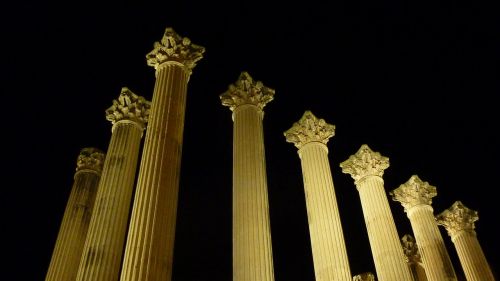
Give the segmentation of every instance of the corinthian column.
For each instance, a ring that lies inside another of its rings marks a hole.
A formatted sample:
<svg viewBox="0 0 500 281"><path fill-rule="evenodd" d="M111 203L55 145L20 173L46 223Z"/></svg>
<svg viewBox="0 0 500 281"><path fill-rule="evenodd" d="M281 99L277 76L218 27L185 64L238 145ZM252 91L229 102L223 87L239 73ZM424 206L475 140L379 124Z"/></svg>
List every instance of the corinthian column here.
<svg viewBox="0 0 500 281"><path fill-rule="evenodd" d="M223 105L229 107L233 113L234 130L233 135L233 281L270 281L274 279L267 187L267 182L265 164L265 155L262 120L264 106L273 99L274 90L266 87L259 81L255 82L247 72L242 72L237 82L229 86L228 90L220 96Z"/></svg>
<svg viewBox="0 0 500 281"><path fill-rule="evenodd" d="M401 242L405 256L406 261L409 267L415 281L426 281L428 280L426 276L425 270L422 263L420 254L415 239L410 234L406 234L401 238Z"/></svg>
<svg viewBox="0 0 500 281"><path fill-rule="evenodd" d="M355 184L359 193L365 222L367 228L369 240L378 279L381 281L411 281L412 277L409 269L405 261L404 255L386 194L382 177L384 170L389 167L389 159L380 155L378 152L374 152L364 143L355 155L350 156L350 158L339 165L344 173L349 173L355 181Z"/></svg>
<svg viewBox="0 0 500 281"><path fill-rule="evenodd" d="M322 119L317 119L310 111L306 111L300 120L284 133L287 142L293 143L298 149L298 154L301 160L307 210L314 266L316 281L323 281L336 280L351 281L351 275L338 207L328 157L327 141L334 135L335 126L328 124Z"/></svg>
<svg viewBox="0 0 500 281"><path fill-rule="evenodd" d="M130 205L134 185L141 138L148 118L150 103L143 98L132 93L128 88L124 87L118 99L113 101L113 105L106 110L106 118L113 124L111 137L96 198L95 212L92 216L82 258L77 276L77 280L107 281L118 280L126 235Z"/></svg>
<svg viewBox="0 0 500 281"><path fill-rule="evenodd" d="M353 276L353 281L375 281L375 277L371 272L367 272L365 273L364 273Z"/></svg>
<svg viewBox="0 0 500 281"><path fill-rule="evenodd" d="M77 159L77 166L73 184L59 231L46 277L45 281L62 281L75 280L89 226L89 223L93 209L97 189L105 156L103 152L95 148L83 148L80 153Z"/></svg>
<svg viewBox="0 0 500 281"><path fill-rule="evenodd" d="M436 216L437 222L440 225L444 226L456 248L458 256L466 277L467 281L495 281L494 277L489 265L483 252L476 235L474 222L479 219L477 210L476 212L464 206L460 201L456 201L451 207L440 214Z"/></svg>
<svg viewBox="0 0 500 281"><path fill-rule="evenodd" d="M433 214L433 209L431 206L432 198L437 195L436 187L432 186L427 182L422 181L417 175L413 175L405 184L400 185L400 187L390 192L393 200L401 203L410 221L421 255L422 262L426 272L427 279L430 281L455 281L457 278L443 240Z"/></svg>
<svg viewBox="0 0 500 281"><path fill-rule="evenodd" d="M171 281L179 183L187 87L189 77L197 61L201 59L205 48L192 44L189 39L178 35L172 28L167 28L161 42L155 42L153 51L146 55L148 65L154 67L156 71L156 81L152 98L151 111L146 132L130 224L121 276L121 280L138 280L149 281L158 280Z"/></svg>

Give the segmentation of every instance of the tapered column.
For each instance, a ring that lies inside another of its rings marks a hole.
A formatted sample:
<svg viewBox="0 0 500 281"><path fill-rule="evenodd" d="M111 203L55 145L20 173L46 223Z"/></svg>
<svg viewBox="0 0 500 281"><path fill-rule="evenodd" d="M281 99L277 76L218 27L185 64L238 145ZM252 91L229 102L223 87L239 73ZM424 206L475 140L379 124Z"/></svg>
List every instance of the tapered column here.
<svg viewBox="0 0 500 281"><path fill-rule="evenodd" d="M405 259L409 267L415 281L427 281L426 274L422 263L420 254L415 239L410 234L406 234L401 238L401 242L405 256Z"/></svg>
<svg viewBox="0 0 500 281"><path fill-rule="evenodd" d="M384 187L384 183L382 176L385 169L389 167L389 159L380 155L378 152L374 152L364 143L355 155L353 155L347 160L340 164L343 172L348 173L352 176L359 193L361 203L365 222L367 228L370 245L374 261L377 276L380 281L409 281L413 279L404 259L404 256L397 231Z"/></svg>
<svg viewBox="0 0 500 281"><path fill-rule="evenodd" d="M124 86L118 99L113 101L113 105L106 110L106 118L113 124L111 137L96 198L95 210L92 216L82 258L77 276L77 280L107 281L118 280L119 276L127 229L129 213L135 178L141 138L149 115L150 102L132 92Z"/></svg>
<svg viewBox="0 0 500 281"><path fill-rule="evenodd" d="M234 128L233 133L233 281L274 281L273 261L270 228L264 143L262 119L264 106L273 99L274 91L266 87L259 81L254 81L247 72L242 72L237 82L229 86L228 90L220 96L223 105L229 107L233 113Z"/></svg>
<svg viewBox="0 0 500 281"><path fill-rule="evenodd" d="M456 201L450 208L437 215L436 218L438 224L444 226L456 248L458 256L466 277L467 281L495 281L493 274L480 245L476 235L474 222L479 219L478 212L470 209L463 205L461 201Z"/></svg>
<svg viewBox="0 0 500 281"><path fill-rule="evenodd" d="M352 280L355 281L375 281L375 277L371 272L368 272L364 273L353 276ZM334 280L336 279L331 279Z"/></svg>
<svg viewBox="0 0 500 281"><path fill-rule="evenodd" d="M90 222L99 181L105 156L103 152L95 148L83 148L80 153L77 159L77 166L73 184L59 231L46 277L45 281L62 281L75 280Z"/></svg>
<svg viewBox="0 0 500 281"><path fill-rule="evenodd" d="M316 118L310 111L306 111L300 120L284 133L287 142L291 142L298 148L298 152L301 162L308 218L312 251L316 281L326 281L335 280L351 281L351 275L342 227L328 157L327 141L334 135L335 126L327 123L322 119Z"/></svg>
<svg viewBox="0 0 500 281"><path fill-rule="evenodd" d="M433 197L437 196L436 188L428 183L421 180L417 175L413 175L407 182L396 189L390 192L393 200L401 203L410 221L415 237L416 242L418 243L423 265L426 271L428 281L453 281L457 280L452 264L433 214L433 209L431 205Z"/></svg>
<svg viewBox="0 0 500 281"><path fill-rule="evenodd" d="M121 280L171 281L179 183L187 87L189 77L197 61L201 59L205 48L192 44L188 38L182 38L171 28L167 28L161 42L155 42L153 51L146 55L148 65L153 66L156 71L156 81L152 99L151 112L146 133L134 201L121 276Z"/></svg>

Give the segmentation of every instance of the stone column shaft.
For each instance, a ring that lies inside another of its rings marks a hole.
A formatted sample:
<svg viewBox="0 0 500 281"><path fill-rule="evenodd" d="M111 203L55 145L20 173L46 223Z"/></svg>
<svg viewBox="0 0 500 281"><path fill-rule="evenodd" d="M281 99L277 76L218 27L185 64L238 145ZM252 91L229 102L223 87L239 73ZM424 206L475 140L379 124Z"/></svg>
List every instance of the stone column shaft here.
<svg viewBox="0 0 500 281"><path fill-rule="evenodd" d="M309 227L316 281L327 281L331 280L344 281L352 281L345 242L336 198L328 155L327 140L334 135L334 125L327 124L323 119L316 118L310 111L306 111L300 121L296 122L289 130L284 133L287 141L294 143L297 148L301 163Z"/></svg>
<svg viewBox="0 0 500 281"><path fill-rule="evenodd" d="M453 281L457 280L452 264L440 232L435 220L432 207L428 205L418 205L408 211L408 215L414 234L425 269L427 278L430 281Z"/></svg>
<svg viewBox="0 0 500 281"><path fill-rule="evenodd" d="M66 207L46 277L45 281L60 281L75 280L80 262L94 204L104 158L104 154L99 150L92 148L83 148L79 156L77 164L78 166L77 171L74 176L74 181Z"/></svg>
<svg viewBox="0 0 500 281"><path fill-rule="evenodd" d="M149 111L149 103L141 97L137 96L124 87L118 101L114 100L114 105L107 110L107 119L113 122L112 133L96 199L95 211L92 216L80 266L76 280L81 281L87 280L98 281L107 281L118 280L120 271L125 242L132 195L134 186L141 139Z"/></svg>
<svg viewBox="0 0 500 281"><path fill-rule="evenodd" d="M301 160L306 198L306 204L308 211L308 218L316 281L339 280L351 281L351 275L342 227L332 179L330 165L328 159L326 146L318 142L306 144L299 152Z"/></svg>
<svg viewBox="0 0 500 281"><path fill-rule="evenodd" d="M237 281L254 280L274 280L269 214L265 160L262 120L262 113L255 105L241 105L234 111L233 174L233 276L233 280Z"/></svg>
<svg viewBox="0 0 500 281"><path fill-rule="evenodd" d="M452 239L456 249L458 256L466 277L467 281L495 281L493 274L475 233L464 232L457 233Z"/></svg>
<svg viewBox="0 0 500 281"><path fill-rule="evenodd" d="M444 226L455 246L458 256L466 277L467 281L494 281L495 279L478 240L476 235L474 222L479 219L478 212L470 209L463 205L461 201L456 201L451 207L435 217L438 224Z"/></svg>
<svg viewBox="0 0 500 281"><path fill-rule="evenodd" d="M410 270L406 263L403 251L385 191L382 178L383 172L389 165L389 160L378 153L373 152L367 145L362 145L358 152L340 165L344 173L350 173L353 178L358 189L372 253L376 270L377 276L380 281L412 281L412 276Z"/></svg>
<svg viewBox="0 0 500 281"><path fill-rule="evenodd" d="M456 281L457 278L436 221L433 212L431 205L433 197L437 195L436 188L427 182L421 180L417 175L413 175L407 182L401 185L390 193L394 200L401 203L410 221L421 258L423 264L426 272L427 279L430 281Z"/></svg>
<svg viewBox="0 0 500 281"><path fill-rule="evenodd" d="M156 69L156 80L152 99L151 108L144 144L128 235L127 240L121 276L121 281L152 281L157 280L170 281L172 277L172 270L176 223L178 192L179 187L187 86L190 75L197 61L201 59L205 49L192 43L188 38L179 36L172 28L167 28L161 41L154 43L154 49L146 55L147 63Z"/></svg>

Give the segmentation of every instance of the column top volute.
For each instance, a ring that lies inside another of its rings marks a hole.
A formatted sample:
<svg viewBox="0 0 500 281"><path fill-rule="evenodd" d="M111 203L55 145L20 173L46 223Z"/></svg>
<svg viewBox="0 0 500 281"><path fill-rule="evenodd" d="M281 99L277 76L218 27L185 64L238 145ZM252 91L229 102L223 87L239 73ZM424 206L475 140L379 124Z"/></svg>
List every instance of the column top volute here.
<svg viewBox="0 0 500 281"><path fill-rule="evenodd" d="M150 112L151 102L147 101L144 97L136 95L130 90L126 87L123 87L119 96L118 99L114 99L112 102L112 106L105 110L106 115L106 119L111 122L113 125L120 121L124 120L128 120L138 124L142 128L144 128L146 123L147 123Z"/></svg>
<svg viewBox="0 0 500 281"><path fill-rule="evenodd" d="M367 144L363 144L357 152L346 160L340 164L343 173L350 174L356 182L361 179L367 176L377 176L382 177L385 169L389 168L389 158L382 156L379 152L375 152L370 149Z"/></svg>
<svg viewBox="0 0 500 281"><path fill-rule="evenodd" d="M190 39L186 37L182 37L174 31L172 27L167 27L161 40L154 42L154 49L146 55L147 64L157 69L164 63L176 63L185 66L188 72L191 73L192 69L196 66L196 62L202 59L205 49L204 47L192 44Z"/></svg>
<svg viewBox="0 0 500 281"><path fill-rule="evenodd" d="M375 281L375 277L373 273L369 272L364 272L366 273L363 273L353 276L353 281Z"/></svg>
<svg viewBox="0 0 500 281"><path fill-rule="evenodd" d="M105 157L105 153L97 148L91 147L87 147L81 149L79 154L77 158L77 164L76 171L89 170L96 171L94 172L100 173L102 170Z"/></svg>
<svg viewBox="0 0 500 281"><path fill-rule="evenodd" d="M263 85L262 81L255 81L246 71L242 71L238 79L234 84L230 84L227 91L220 95L222 105L229 107L232 112L233 110L239 106L246 104L256 105L261 111L266 104L274 99L275 90L274 90Z"/></svg>
<svg viewBox="0 0 500 281"><path fill-rule="evenodd" d="M400 202L406 211L414 206L423 204L426 205L431 205L433 196L434 198L437 194L436 187L431 185L427 182L422 180L416 175L412 175L408 181L400 186L389 193L394 201Z"/></svg>
<svg viewBox="0 0 500 281"><path fill-rule="evenodd" d="M473 232L475 227L474 222L479 219L477 211L472 210L468 208L460 201L456 201L452 206L436 216L436 220L438 224L443 226L447 231L449 235L453 237L456 234L461 231Z"/></svg>
<svg viewBox="0 0 500 281"><path fill-rule="evenodd" d="M326 145L329 139L334 136L335 132L335 125L328 124L324 119L320 119L315 116L311 111L307 110L298 122L295 122L291 128L284 132L285 137L287 142L293 143L298 149L302 148L306 144L312 142L318 142L322 143Z"/></svg>

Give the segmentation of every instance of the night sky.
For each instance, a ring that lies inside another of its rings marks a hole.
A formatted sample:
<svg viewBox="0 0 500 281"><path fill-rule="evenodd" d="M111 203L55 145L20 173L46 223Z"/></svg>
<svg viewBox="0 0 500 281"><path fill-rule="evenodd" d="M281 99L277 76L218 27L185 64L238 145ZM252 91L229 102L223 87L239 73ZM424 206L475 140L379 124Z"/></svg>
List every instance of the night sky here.
<svg viewBox="0 0 500 281"><path fill-rule="evenodd" d="M384 174L386 192L392 191L415 174L438 189L432 205L437 215L458 200L480 214L476 225L477 237L496 276L500 277L500 245L496 229L498 222L498 181L499 165L498 108L495 96L500 92L498 70L500 49L498 16L496 10L479 1L366 1L354 0L322 4L306 1L282 6L251 1L234 1L230 4L211 1L132 5L123 3L114 7L83 5L8 4L1 11L3 123L2 199L3 275L5 280L44 280L73 180L77 157L82 147L96 147L106 151L111 134L111 123L106 120L104 112L124 87L150 100L155 82L154 69L146 64L145 56L162 37L166 27L172 27L177 33L206 48L205 56L194 69L188 87L173 273L175 281L232 281L231 255L232 130L231 111L221 104L219 97L244 71L276 91L274 100L267 104L263 121L275 276L276 281L310 281L314 280L300 161L295 146L286 142L283 133L308 110L336 127L335 135L328 143L330 163L352 274L375 271L358 194L350 175L342 173L339 165L364 144L390 159L390 166ZM410 223L400 203L389 200L400 237L411 232ZM455 249L444 228L440 228L458 277L464 276Z"/></svg>

